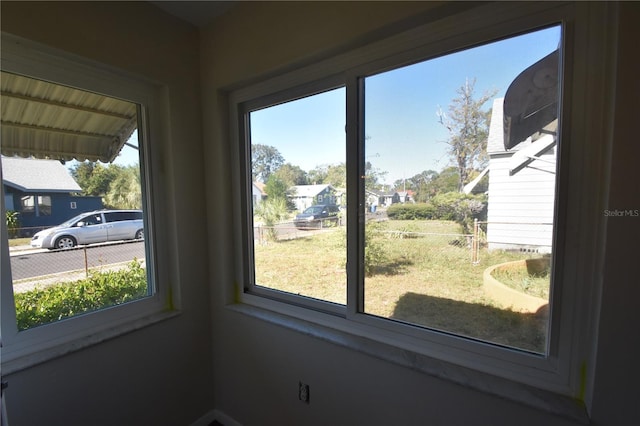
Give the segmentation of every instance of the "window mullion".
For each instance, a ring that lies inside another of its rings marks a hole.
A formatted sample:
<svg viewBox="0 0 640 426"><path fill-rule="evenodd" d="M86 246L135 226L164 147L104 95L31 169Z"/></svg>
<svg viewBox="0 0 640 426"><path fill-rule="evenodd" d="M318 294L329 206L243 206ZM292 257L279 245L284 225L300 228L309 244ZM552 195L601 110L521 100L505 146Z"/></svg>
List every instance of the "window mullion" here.
<svg viewBox="0 0 640 426"><path fill-rule="evenodd" d="M363 226L365 218L365 207L362 202L364 187L364 143L364 125L363 121L364 113L364 95L362 81L352 74L346 80L346 153L347 173L347 249L347 317L352 317L362 311L364 305L363 294Z"/></svg>

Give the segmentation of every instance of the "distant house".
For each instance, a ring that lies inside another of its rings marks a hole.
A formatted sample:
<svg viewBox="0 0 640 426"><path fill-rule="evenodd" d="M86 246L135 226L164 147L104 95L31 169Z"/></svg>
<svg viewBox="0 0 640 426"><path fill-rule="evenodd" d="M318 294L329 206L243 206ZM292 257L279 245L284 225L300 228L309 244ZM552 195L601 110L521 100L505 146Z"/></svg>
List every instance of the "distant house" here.
<svg viewBox="0 0 640 426"><path fill-rule="evenodd" d="M291 200L295 205L297 210L301 211L315 204L328 204L326 205L336 204L336 190L329 184L318 184L316 185L298 185L290 187Z"/></svg>
<svg viewBox="0 0 640 426"><path fill-rule="evenodd" d="M29 236L43 228L56 225L82 212L103 208L101 197L85 197L72 195L81 193L81 188L60 162L55 160L28 159L2 156L2 175L5 198L5 207L7 211L18 211L22 236Z"/></svg>
<svg viewBox="0 0 640 426"><path fill-rule="evenodd" d="M369 190L365 189L365 201L367 206L369 207L374 206L378 206L381 202L382 193L378 191L374 190Z"/></svg>
<svg viewBox="0 0 640 426"><path fill-rule="evenodd" d="M389 206L396 203L400 203L401 201L399 193L395 191L389 191L391 192L386 192L381 194L380 197L380 204L388 207Z"/></svg>
<svg viewBox="0 0 640 426"><path fill-rule="evenodd" d="M413 192L414 191L408 190L406 191L399 191L398 194L399 198L399 202L402 203L412 202L414 201Z"/></svg>
<svg viewBox="0 0 640 426"><path fill-rule="evenodd" d="M265 184L261 182L255 181L254 181L252 185L252 194L253 206L254 208L258 206L262 200L264 200L267 196L266 192L265 191Z"/></svg>
<svg viewBox="0 0 640 426"><path fill-rule="evenodd" d="M531 136L509 149L505 148L504 140L503 99L496 99L493 104L493 108L488 139L487 151L489 156L489 172L487 241L489 249L513 249L547 253L551 251L552 243L552 223L554 215L556 150L555 122L544 131Z"/></svg>

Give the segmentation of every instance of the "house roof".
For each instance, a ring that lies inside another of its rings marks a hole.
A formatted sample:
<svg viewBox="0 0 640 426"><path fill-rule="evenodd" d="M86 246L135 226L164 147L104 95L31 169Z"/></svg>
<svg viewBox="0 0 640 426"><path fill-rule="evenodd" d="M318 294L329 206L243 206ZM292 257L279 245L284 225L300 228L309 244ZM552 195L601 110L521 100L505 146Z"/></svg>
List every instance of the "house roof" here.
<svg viewBox="0 0 640 426"><path fill-rule="evenodd" d="M66 169L59 161L55 160L28 159L13 157L3 157L1 158L2 164L2 172L3 184L17 189L24 192L58 192L65 193L82 191L80 187Z"/></svg>
<svg viewBox="0 0 640 426"><path fill-rule="evenodd" d="M504 98L497 98L493 101L487 146L487 153L490 154L507 152L504 146L503 116L503 106Z"/></svg>
<svg viewBox="0 0 640 426"><path fill-rule="evenodd" d="M114 160L137 126L137 108L134 103L2 71L0 80L1 92L1 122L2 154L9 156L34 157L62 160L83 160L110 162Z"/></svg>
<svg viewBox="0 0 640 426"><path fill-rule="evenodd" d="M266 195L265 186L265 184L261 182L258 181L254 181L253 184L263 196Z"/></svg>
<svg viewBox="0 0 640 426"><path fill-rule="evenodd" d="M313 197L317 195L321 192L327 188L332 186L328 184L317 184L315 185L297 185L290 187L295 197Z"/></svg>

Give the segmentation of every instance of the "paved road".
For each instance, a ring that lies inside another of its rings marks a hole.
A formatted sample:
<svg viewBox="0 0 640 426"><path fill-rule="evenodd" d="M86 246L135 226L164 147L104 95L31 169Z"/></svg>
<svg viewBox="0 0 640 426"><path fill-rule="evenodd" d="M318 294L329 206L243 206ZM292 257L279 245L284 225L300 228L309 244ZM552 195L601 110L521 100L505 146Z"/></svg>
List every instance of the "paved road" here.
<svg viewBox="0 0 640 426"><path fill-rule="evenodd" d="M11 264L13 280L42 276L68 271L85 270L85 249L82 247L77 249L50 251L25 251L11 257ZM143 241L92 246L86 247L86 262L89 268L94 268L110 264L130 261L136 258L140 260L145 260L145 250Z"/></svg>

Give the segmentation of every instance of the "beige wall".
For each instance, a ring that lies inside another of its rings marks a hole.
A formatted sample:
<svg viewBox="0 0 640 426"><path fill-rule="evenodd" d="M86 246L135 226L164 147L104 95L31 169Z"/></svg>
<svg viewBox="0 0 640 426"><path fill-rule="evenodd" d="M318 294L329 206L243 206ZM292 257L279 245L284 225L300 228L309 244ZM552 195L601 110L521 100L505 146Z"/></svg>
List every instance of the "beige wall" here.
<svg viewBox="0 0 640 426"><path fill-rule="evenodd" d="M207 170L208 193L215 193L223 198L209 199L210 240L220 240L222 244L211 247L212 305L214 320L215 406L244 424L431 424L551 425L574 424L572 421L404 368L291 329L250 317L225 308L224 303L231 297L224 291L233 279L232 271L223 265L232 265L229 248L235 244L228 225L236 220L229 212L214 208L236 196L229 182L231 171L227 123L225 88L235 88L277 73L347 49L385 33L385 26L401 27L403 18L413 15L405 24L415 24L433 4L421 2L397 6L365 2L357 2L339 6L335 3L318 3L310 5L283 2L262 4L243 3L201 32L205 157L215 165ZM635 408L630 395L638 395L628 382L624 392L613 392L622 410L619 419L632 419ZM297 401L297 384L299 380L310 383L313 402L308 406ZM604 398L594 424L606 424L613 414ZM618 365L599 365L603 378L612 370L623 374ZM612 287L626 285L618 272L610 275ZM616 170L624 177L626 171Z"/></svg>
<svg viewBox="0 0 640 426"><path fill-rule="evenodd" d="M103 425L137 424L173 425L190 424L212 407L212 379L211 346L207 279L204 258L207 248L205 238L200 238L206 225L205 209L202 194L204 190L199 93L198 33L195 29L145 3L115 2L77 2L63 3L5 2L1 3L1 30L42 43L151 79L164 86L169 101L166 127L170 132L167 146L151 134L152 149L162 157L161 175L165 185L157 189L168 200L166 208L170 218L169 232L177 242L166 250L175 262L171 268L172 274L181 284L182 315L66 356L8 376L7 405L11 425Z"/></svg>
<svg viewBox="0 0 640 426"><path fill-rule="evenodd" d="M47 44L157 80L167 87L170 145L161 147L170 213L174 219L175 246L169 248L177 266L174 272L182 288L183 315L9 376L7 401L11 425L58 424L85 424L186 425L214 407L247 424L430 424L553 425L574 424L567 420L408 369L308 335L225 309L226 289L233 276L231 253L235 243L229 230L236 219L226 207L236 195L231 184L225 91L219 90L359 44L407 18L414 24L433 3L242 3L199 33L148 4L123 2L17 3L2 1L2 30ZM629 265L637 261L637 252L630 244L639 240L637 221L610 223L604 270L605 287L594 397L594 424L633 424L638 418L637 316L633 315L639 295L636 275ZM620 29L626 43L622 43L618 98L614 114L618 114L611 180L611 208L639 208L637 169L638 146L628 134L637 116L637 65L633 60L639 7L625 4ZM312 403L308 406L297 401L297 380L311 383Z"/></svg>

